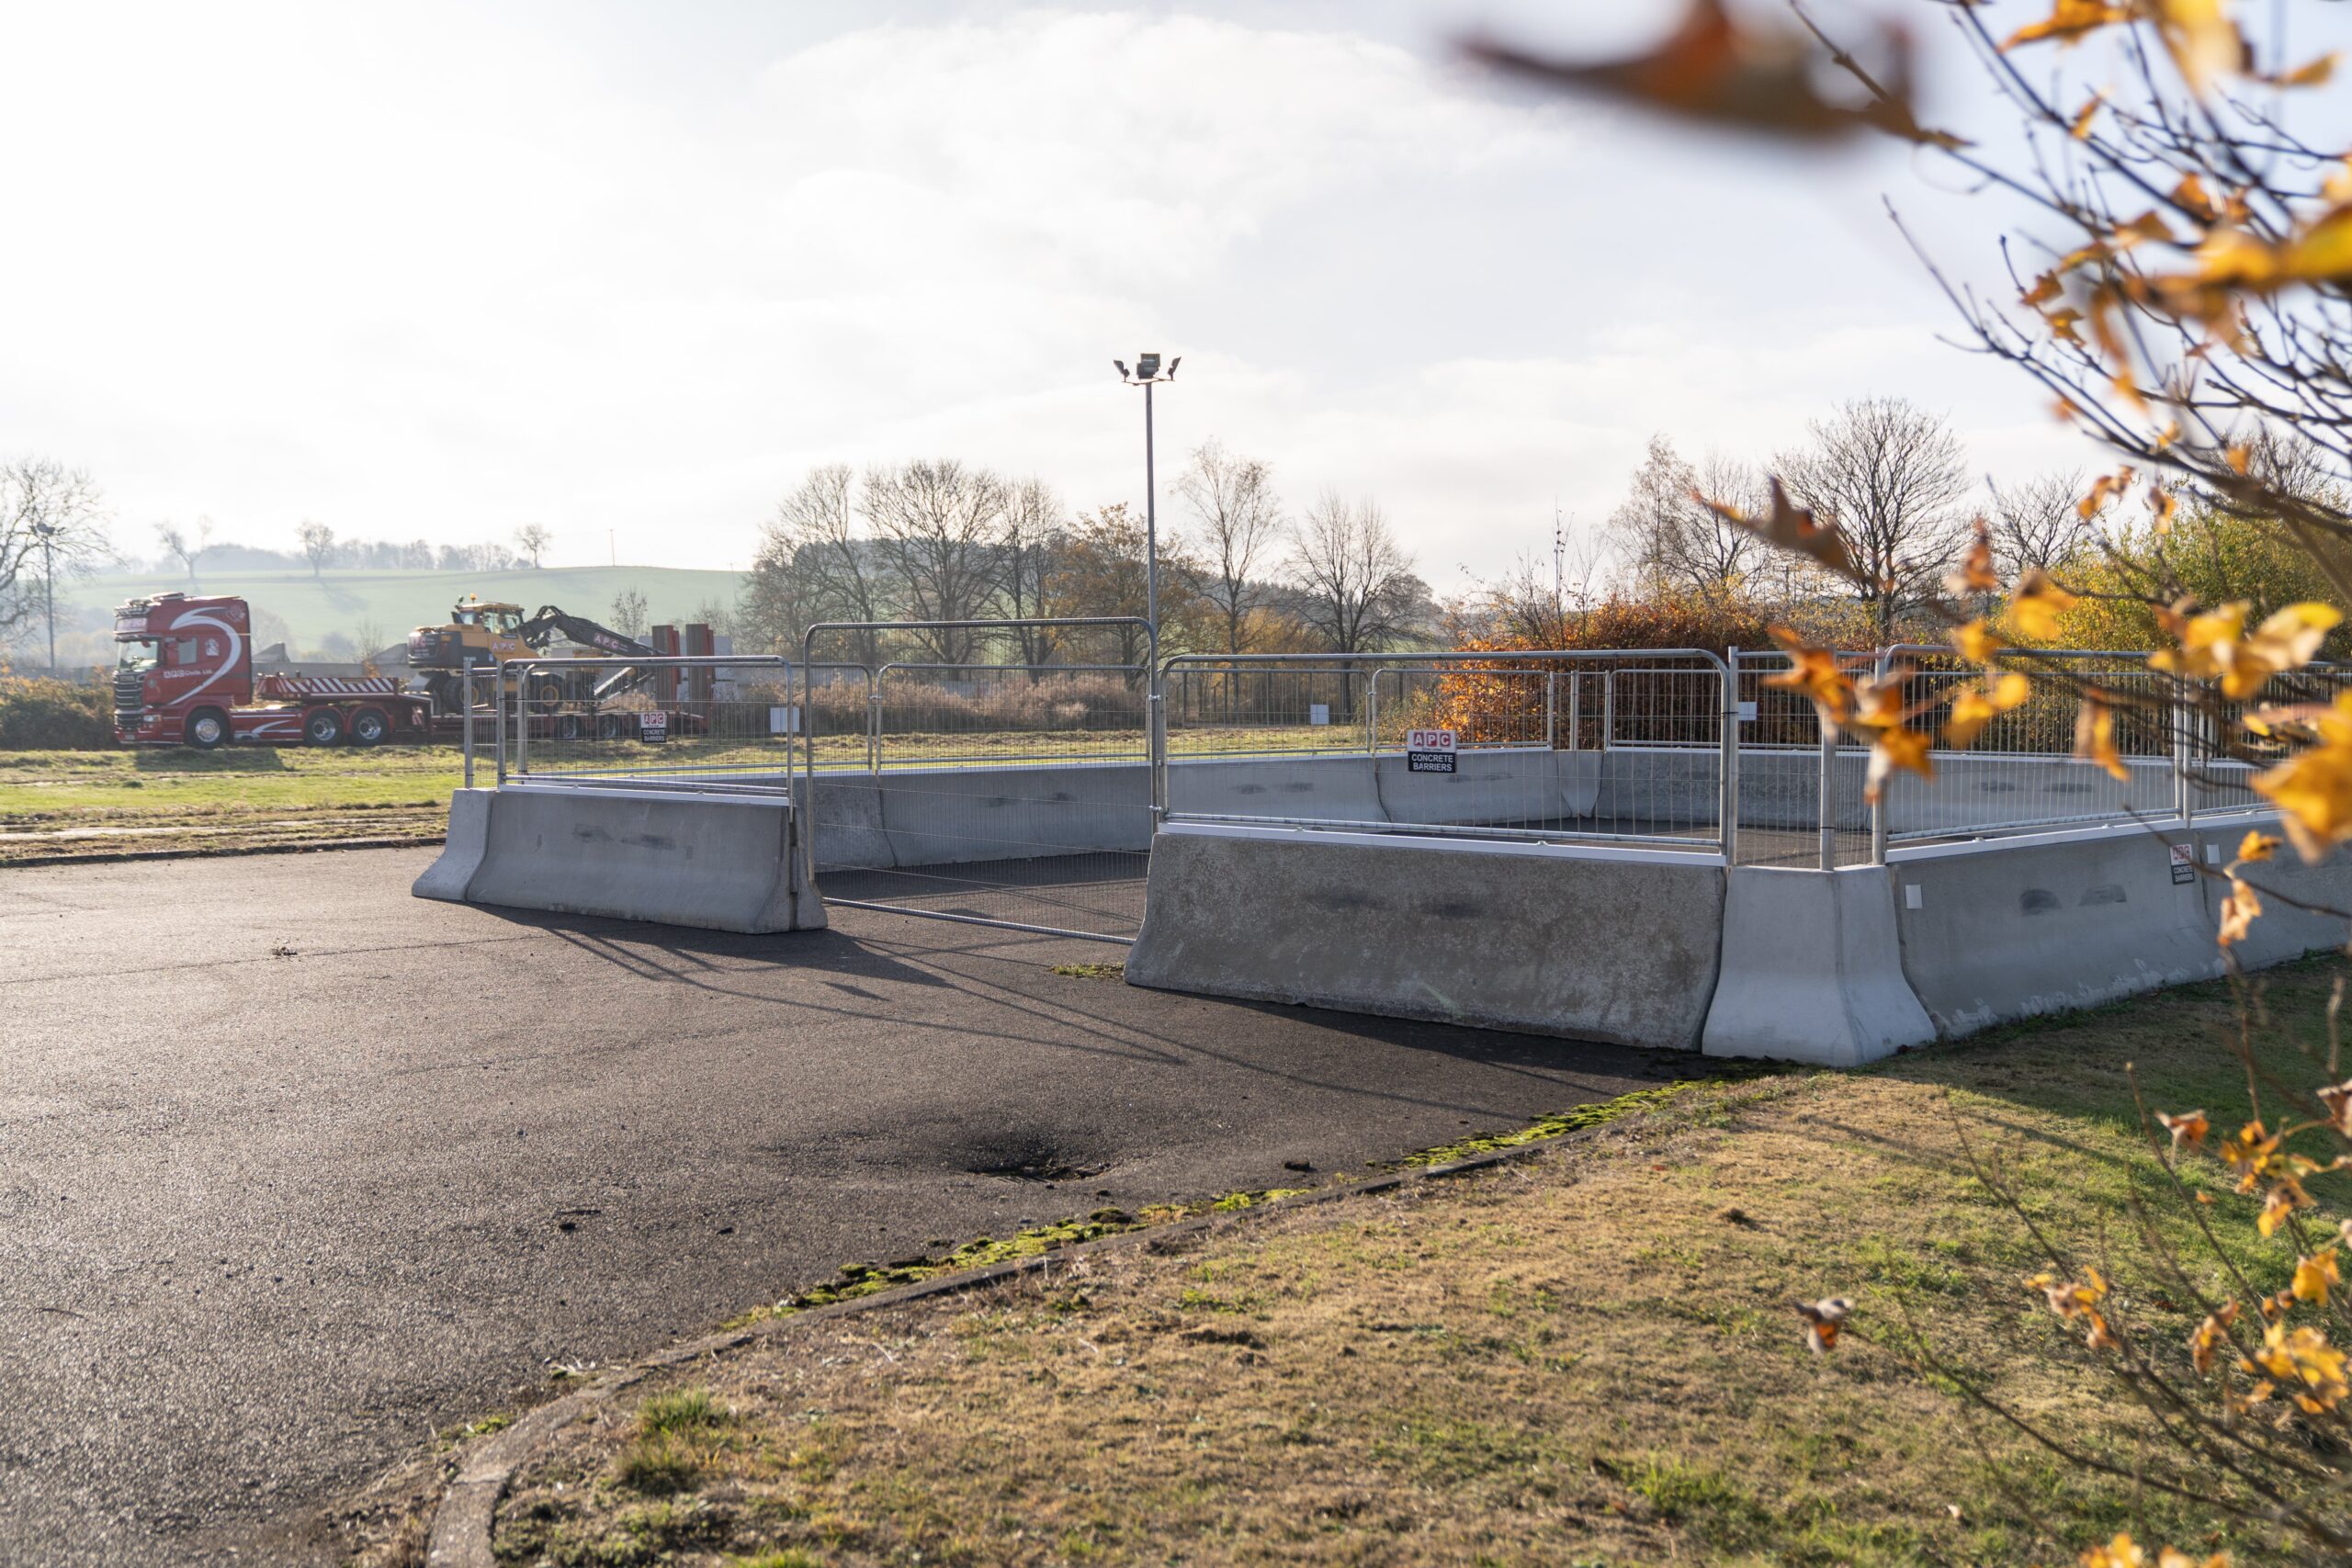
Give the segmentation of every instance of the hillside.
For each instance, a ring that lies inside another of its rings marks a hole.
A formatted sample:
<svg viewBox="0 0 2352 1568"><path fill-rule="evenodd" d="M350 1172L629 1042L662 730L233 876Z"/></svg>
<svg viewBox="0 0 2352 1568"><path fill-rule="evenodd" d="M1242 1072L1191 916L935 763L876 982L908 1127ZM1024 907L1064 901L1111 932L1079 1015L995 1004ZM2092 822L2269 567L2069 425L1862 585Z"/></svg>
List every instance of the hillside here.
<svg viewBox="0 0 2352 1568"><path fill-rule="evenodd" d="M527 611L550 604L603 620L617 593L631 587L646 596L650 623L684 621L710 601L732 605L741 576L732 571L627 566L455 572L430 570L327 570L317 580L307 570L200 571L193 586L185 576L164 573L107 574L61 588L61 661L70 660L68 625L83 634L72 642L96 646L111 606L133 596L175 590L244 596L259 615L281 620L297 647L309 649L337 632L357 642L364 628L392 641L414 626L444 620L453 601L469 592L518 604Z"/></svg>

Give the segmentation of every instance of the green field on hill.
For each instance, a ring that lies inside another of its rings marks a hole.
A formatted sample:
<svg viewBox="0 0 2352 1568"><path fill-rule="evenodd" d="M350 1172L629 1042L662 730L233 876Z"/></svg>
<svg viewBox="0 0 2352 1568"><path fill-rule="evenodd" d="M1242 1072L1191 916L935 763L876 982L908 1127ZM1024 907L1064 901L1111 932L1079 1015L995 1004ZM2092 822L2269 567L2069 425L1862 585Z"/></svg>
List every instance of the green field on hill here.
<svg viewBox="0 0 2352 1568"><path fill-rule="evenodd" d="M527 612L548 604L602 620L617 594L633 588L646 596L649 622L682 622L711 600L733 604L742 575L732 571L633 566L512 570L482 572L424 570L327 570L317 579L304 570L199 571L193 585L184 573L103 574L74 586L73 596L85 607L109 607L130 597L174 591L243 596L254 609L283 620L298 648L308 649L334 633L356 638L361 627L374 627L390 643L415 626L445 621L451 603L468 593L520 604Z"/></svg>

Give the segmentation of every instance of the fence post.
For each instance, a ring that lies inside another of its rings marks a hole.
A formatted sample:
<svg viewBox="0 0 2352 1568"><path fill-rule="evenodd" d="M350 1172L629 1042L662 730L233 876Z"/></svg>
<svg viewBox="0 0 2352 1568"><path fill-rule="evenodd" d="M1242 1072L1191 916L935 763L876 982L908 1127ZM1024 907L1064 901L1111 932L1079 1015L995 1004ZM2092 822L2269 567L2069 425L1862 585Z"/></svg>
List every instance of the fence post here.
<svg viewBox="0 0 2352 1568"><path fill-rule="evenodd" d="M1738 689L1735 666L1725 665L1722 675L1721 729L1721 801L1719 808L1722 852L1727 870L1737 864L1739 770Z"/></svg>
<svg viewBox="0 0 2352 1568"><path fill-rule="evenodd" d="M1368 755L1376 753L1378 684L1381 669L1375 666L1370 672L1365 710L1366 750Z"/></svg>
<svg viewBox="0 0 2352 1568"><path fill-rule="evenodd" d="M2194 812L2193 786L2190 773L2191 724L2201 725L2202 714L2188 702L2187 683L2177 676L2170 680L2175 698L2169 707L2173 721L2172 765L2175 808L2185 835L2192 828Z"/></svg>
<svg viewBox="0 0 2352 1568"><path fill-rule="evenodd" d="M867 730L868 772L878 775L883 721L882 698L877 672L869 668L867 671L869 693Z"/></svg>
<svg viewBox="0 0 2352 1568"><path fill-rule="evenodd" d="M1871 864L1876 867L1887 864L1888 824L1885 805L1886 792L1893 783L1892 776L1881 779L1876 798L1870 802L1870 823L1871 844ZM1882 682L1885 679L1892 663L1893 655L1891 649L1878 651L1874 663L1874 677Z"/></svg>
<svg viewBox="0 0 2352 1568"><path fill-rule="evenodd" d="M1837 731L1833 726L1817 719L1816 723L1820 732L1818 778L1819 870L1829 871L1837 870L1837 841L1838 823L1835 780Z"/></svg>
<svg viewBox="0 0 2352 1568"><path fill-rule="evenodd" d="M1580 750L1580 708L1581 670L1572 667L1570 671L1568 716L1568 750L1572 751Z"/></svg>
<svg viewBox="0 0 2352 1568"><path fill-rule="evenodd" d="M461 661L462 732L463 784L466 789L473 789L475 782L474 699L471 662Z"/></svg>
<svg viewBox="0 0 2352 1568"><path fill-rule="evenodd" d="M514 751L514 772L518 777L528 777L527 746L530 716L526 698L529 682L530 668L526 663L516 682L515 706L515 731Z"/></svg>
<svg viewBox="0 0 2352 1568"><path fill-rule="evenodd" d="M493 743L498 784L503 787L508 776L505 737L504 677L502 664L493 660L492 667Z"/></svg>
<svg viewBox="0 0 2352 1568"><path fill-rule="evenodd" d="M1150 818L1155 835L1166 818L1168 810L1167 749L1166 720L1163 694L1163 671L1158 655L1157 628L1147 625L1148 660L1147 711L1147 761Z"/></svg>
<svg viewBox="0 0 2352 1568"><path fill-rule="evenodd" d="M1612 664L1602 670L1603 698L1599 748L1603 753L1611 749L1613 733L1614 705L1614 681L1615 670Z"/></svg>
<svg viewBox="0 0 2352 1568"><path fill-rule="evenodd" d="M1556 667L1546 667L1544 729L1544 743L1546 750L1556 750L1557 730Z"/></svg>

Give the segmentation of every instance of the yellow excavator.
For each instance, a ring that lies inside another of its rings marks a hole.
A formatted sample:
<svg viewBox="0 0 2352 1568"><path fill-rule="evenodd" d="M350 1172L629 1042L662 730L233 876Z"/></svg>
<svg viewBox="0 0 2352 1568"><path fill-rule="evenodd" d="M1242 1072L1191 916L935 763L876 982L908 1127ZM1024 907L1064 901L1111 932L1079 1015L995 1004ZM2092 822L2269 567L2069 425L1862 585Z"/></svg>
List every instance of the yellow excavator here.
<svg viewBox="0 0 2352 1568"><path fill-rule="evenodd" d="M655 648L554 606L544 606L527 617L518 604L484 601L471 594L454 604L448 623L414 628L407 638L410 666L423 675L440 712L461 711L463 683L458 672L469 666L476 671L477 701L488 697L487 680L494 664L544 656L557 635L605 655L660 658ZM601 702L633 688L652 674L652 671L627 667L569 674L543 671L533 676L528 700L544 712L564 703Z"/></svg>

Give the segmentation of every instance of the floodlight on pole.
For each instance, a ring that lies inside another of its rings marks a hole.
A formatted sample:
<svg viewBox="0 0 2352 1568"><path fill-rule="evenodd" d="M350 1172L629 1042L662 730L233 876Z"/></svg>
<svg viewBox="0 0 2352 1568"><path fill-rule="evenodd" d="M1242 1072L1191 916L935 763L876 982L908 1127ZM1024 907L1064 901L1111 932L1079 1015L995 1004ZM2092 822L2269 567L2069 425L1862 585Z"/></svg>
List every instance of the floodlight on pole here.
<svg viewBox="0 0 2352 1568"><path fill-rule="evenodd" d="M1152 388L1159 383L1173 381L1182 355L1170 359L1163 372L1159 354L1154 350L1140 353L1132 372L1125 362L1116 359L1113 362L1123 382L1144 389L1147 484L1147 620L1156 639L1159 632L1157 614L1158 588L1158 559L1156 532L1156 485L1154 466Z"/></svg>

